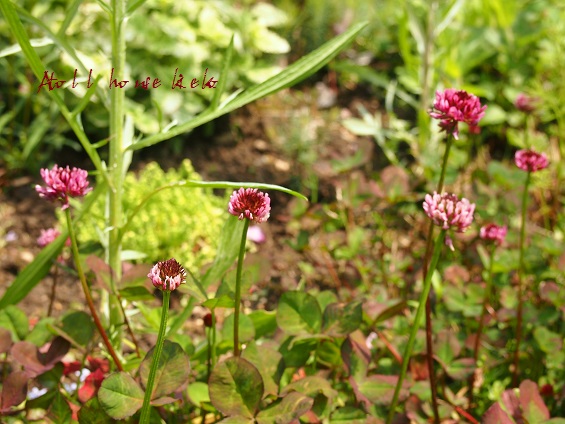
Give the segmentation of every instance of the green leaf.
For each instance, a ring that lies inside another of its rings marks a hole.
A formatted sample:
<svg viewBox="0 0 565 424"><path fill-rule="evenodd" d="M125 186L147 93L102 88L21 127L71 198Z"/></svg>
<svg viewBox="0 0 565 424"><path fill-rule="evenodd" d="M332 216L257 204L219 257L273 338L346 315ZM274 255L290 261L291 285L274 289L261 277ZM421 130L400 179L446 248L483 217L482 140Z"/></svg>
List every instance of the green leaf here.
<svg viewBox="0 0 565 424"><path fill-rule="evenodd" d="M322 314L318 303L313 296L305 292L294 291L290 291L284 293L281 297L278 305L277 316L277 323L280 328L287 333L293 335L306 334L304 333L316 334L320 331L322 320Z"/></svg>
<svg viewBox="0 0 565 424"><path fill-rule="evenodd" d="M134 286L130 286L119 289L120 296L124 299L130 301L151 301L155 298L144 285L136 285Z"/></svg>
<svg viewBox="0 0 565 424"><path fill-rule="evenodd" d="M271 348L266 345L257 346L256 342L252 342L248 344L243 352L242 357L254 365L260 373L264 383L265 395L278 395L280 378L284 369L284 365L282 361L282 354Z"/></svg>
<svg viewBox="0 0 565 424"><path fill-rule="evenodd" d="M255 329L252 320L246 315L240 314L239 319L239 341L243 343L253 340L255 336ZM230 314L224 321L223 326L221 333L224 340L233 340L234 324L234 314Z"/></svg>
<svg viewBox="0 0 565 424"><path fill-rule="evenodd" d="M233 357L221 362L214 367L209 380L209 391L212 404L221 412L225 415L240 415L247 418L253 418L256 412L263 395L264 389L263 381L259 372L256 367L246 360L238 357Z"/></svg>
<svg viewBox="0 0 565 424"><path fill-rule="evenodd" d="M61 330L61 335L72 343L76 343L84 347L91 341L94 334L95 329L93 321L90 315L81 311L77 311L65 315L61 323L57 328Z"/></svg>
<svg viewBox="0 0 565 424"><path fill-rule="evenodd" d="M319 394L323 394L326 398L331 399L335 398L339 393L331 387L329 380L318 376L308 376L306 377L291 383L284 387L281 391L281 396L284 396L293 392L298 392L314 398Z"/></svg>
<svg viewBox="0 0 565 424"><path fill-rule="evenodd" d="M502 408L498 402L490 407L485 413L481 422L484 424L516 424Z"/></svg>
<svg viewBox="0 0 565 424"><path fill-rule="evenodd" d="M353 25L346 31L323 45L311 53L303 57L285 69L277 75L260 84L254 86L247 90L220 109L203 113L195 118L164 132L149 136L127 148L137 150L181 134L261 98L285 88L293 86L315 72L328 62L351 42L359 32L367 26L367 21Z"/></svg>
<svg viewBox="0 0 565 424"><path fill-rule="evenodd" d="M43 249L37 256L32 263L19 273L19 274L6 290L3 296L0 300L0 310L11 304L16 304L26 297L48 272L51 267L54 260L59 254L63 247L68 236L66 229L59 237ZM77 216L72 225L76 225L80 220L88 211L98 196L106 190L106 184L98 184L94 191L87 196Z"/></svg>
<svg viewBox="0 0 565 424"><path fill-rule="evenodd" d="M202 306L207 308L210 309L214 309L219 307L222 308L233 308L235 304L233 298L226 294L216 298L211 298L202 303Z"/></svg>
<svg viewBox="0 0 565 424"><path fill-rule="evenodd" d="M557 333L551 331L543 326L539 326L534 329L534 337L541 350L546 353L550 353L561 350L563 345L563 336Z"/></svg>
<svg viewBox="0 0 565 424"><path fill-rule="evenodd" d="M257 414L256 419L257 424L267 424L290 423L297 419L311 409L314 402L313 399L299 392L292 392L281 399L270 405L267 409L263 410Z"/></svg>
<svg viewBox="0 0 565 424"><path fill-rule="evenodd" d="M228 79L227 77L232 60L234 48L234 36L232 35L229 45L227 49L218 80L218 84L215 88L213 97L210 106L210 110L214 110L217 109L222 95L224 93L225 89Z"/></svg>
<svg viewBox="0 0 565 424"><path fill-rule="evenodd" d="M165 340L155 376L153 391L150 399L156 399L170 394L179 388L188 381L190 370L189 358L178 343ZM141 364L139 370L139 375L143 386L146 386L153 358L154 348L152 348L147 354Z"/></svg>
<svg viewBox="0 0 565 424"><path fill-rule="evenodd" d="M354 302L343 305L336 303L328 305L324 311L322 331L324 333L334 337L343 337L357 330L361 324L362 320L362 306L361 302Z"/></svg>
<svg viewBox="0 0 565 424"><path fill-rule="evenodd" d="M371 375L364 380L358 383L359 392L368 399L370 403L381 405L387 405L391 403L395 389L398 380L398 376L382 375ZM405 399L409 393L404 384L403 384L400 394L399 400Z"/></svg>
<svg viewBox="0 0 565 424"><path fill-rule="evenodd" d="M294 335L285 340L278 350L283 356L284 361L287 367L299 367L304 366L310 357L317 345L317 340L311 339L295 340Z"/></svg>
<svg viewBox="0 0 565 424"><path fill-rule="evenodd" d="M255 339L259 339L259 338L273 335L277 329L276 315L276 311L257 310L252 312L248 316L253 322L255 330Z"/></svg>
<svg viewBox="0 0 565 424"><path fill-rule="evenodd" d="M530 380L525 380L521 382L519 389L520 391L519 400L523 415L527 423L540 423L550 418L550 415L548 409L540 395L537 384Z"/></svg>
<svg viewBox="0 0 565 424"><path fill-rule="evenodd" d="M8 305L5 309L0 311L0 327L8 329L12 335L12 340L16 341L25 339L29 331L29 324L27 315L20 309L16 306L12 305Z"/></svg>
<svg viewBox="0 0 565 424"><path fill-rule="evenodd" d="M449 376L455 380L464 380L471 376L475 369L476 365L474 358L461 358L447 364L446 371Z"/></svg>
<svg viewBox="0 0 565 424"><path fill-rule="evenodd" d="M132 416L142 407L144 394L141 388L129 374L122 372L111 374L103 381L98 393L98 398L103 409L109 416L115 419L123 419Z"/></svg>
<svg viewBox="0 0 565 424"><path fill-rule="evenodd" d="M98 397L94 396L82 406L78 413L78 420L80 424L111 424L116 422L106 414L102 408L98 399Z"/></svg>
<svg viewBox="0 0 565 424"><path fill-rule="evenodd" d="M209 403L210 401L209 391L208 384L201 382L194 382L188 386L187 391L188 398L191 403L196 406L202 408L202 403Z"/></svg>
<svg viewBox="0 0 565 424"><path fill-rule="evenodd" d="M54 398L48 411L47 416L49 418L54 422L64 424L71 423L72 419L72 412L70 407L65 398L58 389L55 393Z"/></svg>
<svg viewBox="0 0 565 424"><path fill-rule="evenodd" d="M55 322L55 318L49 317L45 318L42 318L33 328L30 333L26 336L25 340L30 342L40 347L47 343L51 339L53 335L52 328Z"/></svg>
<svg viewBox="0 0 565 424"><path fill-rule="evenodd" d="M346 406L338 409L332 413L330 422L333 424L341 424L339 423L348 424L365 424L367 421L367 414L363 411L359 409L352 407Z"/></svg>

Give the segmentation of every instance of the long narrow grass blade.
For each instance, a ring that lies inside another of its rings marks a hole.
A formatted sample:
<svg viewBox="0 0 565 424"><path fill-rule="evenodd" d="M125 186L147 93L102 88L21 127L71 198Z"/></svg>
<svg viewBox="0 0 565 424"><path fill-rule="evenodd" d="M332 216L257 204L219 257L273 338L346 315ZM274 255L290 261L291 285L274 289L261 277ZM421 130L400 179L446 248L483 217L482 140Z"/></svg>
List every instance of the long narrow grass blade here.
<svg viewBox="0 0 565 424"><path fill-rule="evenodd" d="M232 36L226 54L222 67L218 81L218 85L214 88L214 95L210 106L210 110L214 110L217 109L222 95L224 93L227 82L227 76L232 61L234 46L234 38L232 34Z"/></svg>

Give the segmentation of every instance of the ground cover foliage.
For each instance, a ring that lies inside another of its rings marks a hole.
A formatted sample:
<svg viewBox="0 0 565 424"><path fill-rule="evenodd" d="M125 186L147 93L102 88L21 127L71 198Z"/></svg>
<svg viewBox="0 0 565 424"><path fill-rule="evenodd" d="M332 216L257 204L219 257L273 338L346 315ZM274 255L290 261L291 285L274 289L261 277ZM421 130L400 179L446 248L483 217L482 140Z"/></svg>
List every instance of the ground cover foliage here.
<svg viewBox="0 0 565 424"><path fill-rule="evenodd" d="M4 423L26 422L361 423L563 423L565 415L565 249L563 107L563 5L556 1L478 1L328 2L306 0L300 8L292 1L226 3L123 1L15 3L1 0L0 34L8 41L0 56L8 80L0 122L1 161L9 176L44 167L37 193L58 205L59 227L42 238L43 250L5 289L0 300L0 352L2 360L0 413ZM170 155L181 153L187 132L254 101L263 126L264 141L286 159L272 162L282 180L254 182L202 180L188 161L166 173L152 163L135 176L128 170L136 152L158 143ZM88 307L53 316L46 304L46 316L32 323L20 307L32 287L66 273L76 280L76 295L87 298ZM179 91L161 87L152 90L108 88L110 70L118 81L173 76L175 68L210 72L218 81L216 88ZM36 92L46 69L67 77L79 68L80 86ZM90 162L88 176L55 155L64 144L76 147ZM286 230L268 262L258 255L273 223ZM267 282L268 268L293 269L293 274ZM282 196L287 197L285 214L273 214ZM95 69L92 88L86 88L88 69ZM344 107L338 101L349 94L355 99ZM307 78L305 85L277 93ZM276 301L260 301L274 292Z"/></svg>

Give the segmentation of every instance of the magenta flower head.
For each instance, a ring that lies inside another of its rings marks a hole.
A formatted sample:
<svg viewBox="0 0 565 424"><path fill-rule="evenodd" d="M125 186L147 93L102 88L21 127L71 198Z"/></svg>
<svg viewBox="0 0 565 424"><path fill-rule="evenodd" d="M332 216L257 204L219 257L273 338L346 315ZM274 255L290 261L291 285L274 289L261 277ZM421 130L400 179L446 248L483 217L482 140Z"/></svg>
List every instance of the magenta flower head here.
<svg viewBox="0 0 565 424"><path fill-rule="evenodd" d="M515 152L515 162L518 167L523 170L530 172L534 172L545 169L548 165L548 159L545 153L538 153L532 150L524 149Z"/></svg>
<svg viewBox="0 0 565 424"><path fill-rule="evenodd" d="M506 236L507 232L507 226L498 226L495 224L490 223L480 228L480 238L484 240L494 242L498 245L502 244Z"/></svg>
<svg viewBox="0 0 565 424"><path fill-rule="evenodd" d="M459 200L456 195L447 193L438 194L434 191L433 195L427 194L424 201L423 206L426 213L433 221L437 225L441 227L445 230L452 229L458 232L465 232L472 222L475 208L475 204L471 203L465 198Z"/></svg>
<svg viewBox="0 0 565 424"><path fill-rule="evenodd" d="M520 93L516 98L514 104L517 109L523 112L527 113L531 112L535 110L535 107L536 99L527 95L523 93Z"/></svg>
<svg viewBox="0 0 565 424"><path fill-rule="evenodd" d="M487 106L481 106L479 98L462 90L457 90L450 88L441 92L437 90L435 101L432 109L429 113L432 118L441 120L439 125L443 131L452 134L455 139L458 139L458 123L463 122L468 124L471 133L479 133L480 131L478 124L483 117Z"/></svg>
<svg viewBox="0 0 565 424"><path fill-rule="evenodd" d="M267 194L252 188L241 188L233 192L230 198L228 210L230 214L236 216L241 220L245 218L258 223L263 223L269 218L271 209L270 204L270 198Z"/></svg>
<svg viewBox="0 0 565 424"><path fill-rule="evenodd" d="M41 175L47 187L36 185L35 189L40 194L38 195L51 201L61 201L63 205L62 207L63 211L69 207L69 197L82 197L93 189L88 187L89 183L87 179L88 174L85 170L74 167L71 169L67 166L66 168L62 168L56 165L51 170L45 169L41 169Z"/></svg>
<svg viewBox="0 0 565 424"><path fill-rule="evenodd" d="M164 291L173 291L186 281L186 270L173 258L169 259L169 260L158 262L151 270L148 275L155 287Z"/></svg>
<svg viewBox="0 0 565 424"><path fill-rule="evenodd" d="M40 235L37 239L37 243L40 247L44 247L50 244L60 235L60 231L54 228L51 228L46 230L42 229Z"/></svg>

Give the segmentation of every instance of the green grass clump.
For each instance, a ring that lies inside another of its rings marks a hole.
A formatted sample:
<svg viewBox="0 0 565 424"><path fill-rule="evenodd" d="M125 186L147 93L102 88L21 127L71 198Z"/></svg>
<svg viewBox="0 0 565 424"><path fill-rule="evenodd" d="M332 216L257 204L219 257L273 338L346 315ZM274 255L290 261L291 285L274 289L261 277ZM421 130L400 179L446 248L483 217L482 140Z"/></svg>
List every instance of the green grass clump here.
<svg viewBox="0 0 565 424"><path fill-rule="evenodd" d="M123 250L145 253L144 262L154 262L174 257L185 267L195 271L215 257L218 236L227 213L227 201L212 194L211 190L196 188L177 187L166 189L155 194L133 218L123 238ZM201 180L200 176L194 169L190 161L186 158L179 168L164 172L156 162L148 163L138 176L131 172L126 176L124 184L124 204L125 216L129 217L131 213L150 193L163 186L183 180ZM102 198L91 208L92 212L78 231L78 236L81 243L98 242L103 241L105 232L103 228L105 203Z"/></svg>

